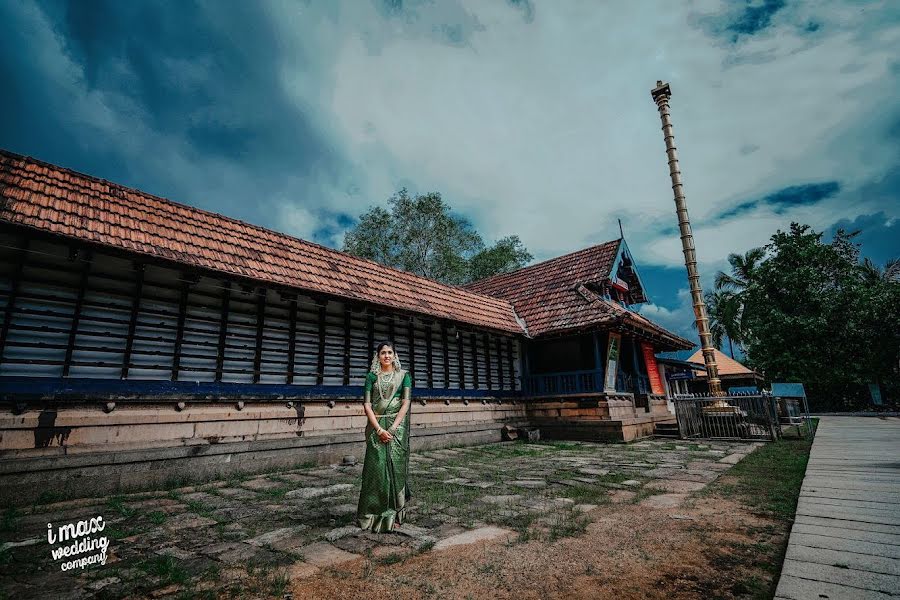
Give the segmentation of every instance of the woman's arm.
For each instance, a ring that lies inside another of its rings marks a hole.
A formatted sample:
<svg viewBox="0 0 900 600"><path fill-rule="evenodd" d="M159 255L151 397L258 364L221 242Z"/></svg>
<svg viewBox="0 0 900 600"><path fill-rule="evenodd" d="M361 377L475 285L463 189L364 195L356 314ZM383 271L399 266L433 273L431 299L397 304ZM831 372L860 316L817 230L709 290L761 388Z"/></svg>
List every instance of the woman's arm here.
<svg viewBox="0 0 900 600"><path fill-rule="evenodd" d="M364 387L364 395L363 404L366 415L369 422L376 431L380 434L381 428L372 409L371 397L372 395L372 383L370 377L367 375Z"/></svg>

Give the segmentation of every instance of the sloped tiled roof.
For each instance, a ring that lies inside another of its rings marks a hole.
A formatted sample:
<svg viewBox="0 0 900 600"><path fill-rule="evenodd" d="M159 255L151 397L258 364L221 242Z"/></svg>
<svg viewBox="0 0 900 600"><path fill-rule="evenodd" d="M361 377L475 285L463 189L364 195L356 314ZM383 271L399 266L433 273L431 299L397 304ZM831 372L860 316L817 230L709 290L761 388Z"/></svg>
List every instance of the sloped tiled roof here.
<svg viewBox="0 0 900 600"><path fill-rule="evenodd" d="M714 354L719 376L727 376L734 377L745 376L749 377L758 376L755 372L717 349L714 349ZM705 363L701 349L696 351L687 361L697 363L701 364ZM695 371L696 374L702 377L706 377L705 367L702 371Z"/></svg>
<svg viewBox="0 0 900 600"><path fill-rule="evenodd" d="M197 267L283 286L327 294L509 332L523 333L509 301L442 283L231 218L175 202L0 149L0 221Z"/></svg>
<svg viewBox="0 0 900 600"><path fill-rule="evenodd" d="M638 313L602 297L591 284L599 284L608 279L623 240L612 240L511 272L490 277L465 285L465 289L509 300L520 317L525 321L528 332L531 337L594 325L624 323L657 335L678 348L691 348L694 344L652 322Z"/></svg>

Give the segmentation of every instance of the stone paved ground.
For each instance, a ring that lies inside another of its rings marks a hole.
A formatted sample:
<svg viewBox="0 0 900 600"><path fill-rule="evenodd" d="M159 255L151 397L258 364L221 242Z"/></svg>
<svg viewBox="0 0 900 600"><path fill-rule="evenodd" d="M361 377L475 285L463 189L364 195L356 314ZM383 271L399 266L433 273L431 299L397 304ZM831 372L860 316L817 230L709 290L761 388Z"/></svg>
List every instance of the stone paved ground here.
<svg viewBox="0 0 900 600"><path fill-rule="evenodd" d="M0 598L229 598L284 598L292 580L364 556L383 564L401 561L407 556L500 536L554 540L583 531L589 520L584 513L604 503L639 503L658 507L675 506L690 493L701 489L756 447L745 443L650 440L627 445L562 442L531 443L513 442L414 453L411 459L411 514L401 533L376 535L361 531L354 525L362 465L315 466L242 477L190 487L111 497L74 500L4 511L0 529ZM64 572L59 569L65 559L53 560L47 538L47 522L56 526L103 515L110 543L107 563Z"/></svg>

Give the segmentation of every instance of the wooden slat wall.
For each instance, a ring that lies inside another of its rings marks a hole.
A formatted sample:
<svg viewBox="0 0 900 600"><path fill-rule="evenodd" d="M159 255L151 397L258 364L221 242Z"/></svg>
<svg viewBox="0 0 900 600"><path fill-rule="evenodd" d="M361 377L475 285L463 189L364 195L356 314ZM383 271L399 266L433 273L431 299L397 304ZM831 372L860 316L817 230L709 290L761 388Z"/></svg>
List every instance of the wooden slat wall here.
<svg viewBox="0 0 900 600"><path fill-rule="evenodd" d="M65 377L78 378L156 380L340 386L363 384L376 344L392 338L404 369L412 369L416 388L473 389L477 371L478 389L487 390L487 372L494 390L518 389L520 340L449 322L391 313L379 308L297 293L283 293L99 253L89 256L65 245L31 238L24 253L18 250L24 240L17 234L0 230L0 318L6 337L0 364L0 376ZM477 370L473 362L473 340L477 348Z"/></svg>

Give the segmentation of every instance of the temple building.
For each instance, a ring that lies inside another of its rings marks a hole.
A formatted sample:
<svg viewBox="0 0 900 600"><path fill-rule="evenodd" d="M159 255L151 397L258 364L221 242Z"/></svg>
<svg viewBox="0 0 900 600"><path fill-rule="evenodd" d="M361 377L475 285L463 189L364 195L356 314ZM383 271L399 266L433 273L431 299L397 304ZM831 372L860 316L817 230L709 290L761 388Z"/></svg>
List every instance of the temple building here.
<svg viewBox="0 0 900 600"><path fill-rule="evenodd" d="M693 344L644 318L634 308L648 299L627 244L621 238L463 286L447 285L293 237L5 151L0 152L0 500L31 498L48 485L72 493L125 491L172 481L190 481L362 454L365 417L361 407L362 385L378 340L393 340L401 362L413 377L412 449L498 441L504 425L539 427L544 437L624 441L651 435L657 423L672 422L655 353L692 348Z"/></svg>

